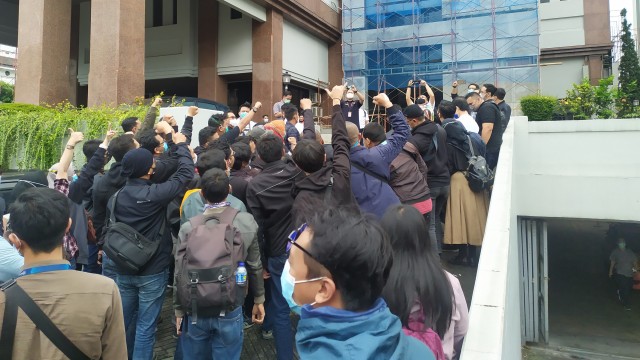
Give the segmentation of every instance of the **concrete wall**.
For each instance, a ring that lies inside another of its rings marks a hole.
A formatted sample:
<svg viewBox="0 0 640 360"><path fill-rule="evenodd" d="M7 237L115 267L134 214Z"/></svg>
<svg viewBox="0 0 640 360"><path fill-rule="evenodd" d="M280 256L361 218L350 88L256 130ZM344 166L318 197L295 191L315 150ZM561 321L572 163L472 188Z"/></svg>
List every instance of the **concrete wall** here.
<svg viewBox="0 0 640 360"><path fill-rule="evenodd" d="M636 221L640 221L640 160L637 156L640 151L640 119L528 122L526 117L513 117L504 136L490 207L471 305L469 328L462 351L462 360L506 359L505 360L521 359L520 292L517 222L519 216Z"/></svg>
<svg viewBox="0 0 640 360"><path fill-rule="evenodd" d="M149 16L152 14L151 1L147 0L146 4L145 55L145 80L183 77L197 77L198 72L197 55L197 3L190 1L178 1L177 24L155 27L150 27L152 23ZM80 7L79 36L78 79L80 85L88 85L91 17L91 2L81 2ZM165 12L167 16L172 14Z"/></svg>
<svg viewBox="0 0 640 360"><path fill-rule="evenodd" d="M252 18L246 15L239 19L230 19L231 8L221 3L219 5L218 59L217 67L219 75L223 75L245 73L250 73L252 69Z"/></svg>
<svg viewBox="0 0 640 360"><path fill-rule="evenodd" d="M328 71L328 45L323 41L315 37L309 33L285 20L283 26L283 71L287 71L291 74L293 79L307 84L311 86L317 86L318 79L324 82L329 82Z"/></svg>
<svg viewBox="0 0 640 360"><path fill-rule="evenodd" d="M543 3L539 4L540 33L540 49L572 46L585 45L584 16L584 11L583 0L552 0L548 3Z"/></svg>
<svg viewBox="0 0 640 360"><path fill-rule="evenodd" d="M518 214L528 216L640 221L640 160L637 155L640 151L640 119L602 120L543 122L524 122L516 124L516 143L517 159L515 181L522 190L516 192Z"/></svg>
<svg viewBox="0 0 640 360"><path fill-rule="evenodd" d="M541 94L553 96L558 98L562 98L566 97L566 91L572 88L572 84L581 82L585 77L589 77L588 67L585 66L584 57L578 55L578 57L542 60L540 66L540 88Z"/></svg>

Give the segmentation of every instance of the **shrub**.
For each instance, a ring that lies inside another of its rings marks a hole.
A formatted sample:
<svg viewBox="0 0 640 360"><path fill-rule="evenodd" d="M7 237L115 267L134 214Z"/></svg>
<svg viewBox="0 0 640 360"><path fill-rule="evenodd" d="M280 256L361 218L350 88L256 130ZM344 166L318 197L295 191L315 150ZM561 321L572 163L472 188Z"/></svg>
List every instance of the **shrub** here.
<svg viewBox="0 0 640 360"><path fill-rule="evenodd" d="M597 86L592 86L586 77L580 84L573 84L571 89L567 91L567 97L560 101L565 111L573 113L576 120L581 120L595 118L605 119L613 117L614 113L613 108L614 98L616 95L616 91L611 89L613 82L613 76L600 80Z"/></svg>
<svg viewBox="0 0 640 360"><path fill-rule="evenodd" d="M529 121L543 121L552 120L553 115L557 102L556 98L550 96L534 95L522 97L520 101L523 113L527 116Z"/></svg>
<svg viewBox="0 0 640 360"><path fill-rule="evenodd" d="M0 106L0 167L5 169L17 166L20 169L47 169L59 160L69 128L84 132L86 140L98 138L102 139L109 125L114 129L119 129L119 123L123 118L131 116L143 118L147 107L140 105L126 105L115 108L106 107L92 108L77 108L67 102L52 106L38 106L23 104L7 104Z"/></svg>
<svg viewBox="0 0 640 360"><path fill-rule="evenodd" d="M14 85L1 81L0 82L0 104L3 103L9 103L13 102L14 98Z"/></svg>

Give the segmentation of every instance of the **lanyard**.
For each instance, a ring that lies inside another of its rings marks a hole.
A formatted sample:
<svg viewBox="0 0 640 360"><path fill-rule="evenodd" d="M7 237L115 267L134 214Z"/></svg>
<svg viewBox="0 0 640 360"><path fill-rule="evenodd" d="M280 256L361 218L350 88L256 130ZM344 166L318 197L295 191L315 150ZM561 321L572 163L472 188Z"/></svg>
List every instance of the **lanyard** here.
<svg viewBox="0 0 640 360"><path fill-rule="evenodd" d="M23 270L20 274L20 276L22 276L41 273L46 272L64 270L70 270L71 266L68 264L52 264L54 265L50 265L40 266L34 267Z"/></svg>

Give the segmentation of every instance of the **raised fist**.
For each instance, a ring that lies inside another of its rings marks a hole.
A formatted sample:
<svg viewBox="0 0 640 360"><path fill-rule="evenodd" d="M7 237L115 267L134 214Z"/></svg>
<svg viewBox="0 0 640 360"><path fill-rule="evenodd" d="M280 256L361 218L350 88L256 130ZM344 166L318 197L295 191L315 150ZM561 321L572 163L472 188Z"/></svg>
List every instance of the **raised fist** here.
<svg viewBox="0 0 640 360"><path fill-rule="evenodd" d="M393 105L388 97L386 93L381 93L372 98L375 105L382 106L386 108L389 108L393 106Z"/></svg>
<svg viewBox="0 0 640 360"><path fill-rule="evenodd" d="M312 105L312 103L310 99L306 98L300 100L300 106L302 110L306 110L311 109Z"/></svg>

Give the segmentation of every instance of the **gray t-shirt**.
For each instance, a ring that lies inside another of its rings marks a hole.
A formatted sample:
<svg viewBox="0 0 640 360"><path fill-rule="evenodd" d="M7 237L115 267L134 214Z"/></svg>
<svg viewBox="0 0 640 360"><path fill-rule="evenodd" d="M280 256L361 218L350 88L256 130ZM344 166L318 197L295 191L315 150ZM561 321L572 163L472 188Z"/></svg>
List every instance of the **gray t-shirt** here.
<svg viewBox="0 0 640 360"><path fill-rule="evenodd" d="M615 267L617 273L621 275L629 277L633 277L633 268L637 259L636 255L629 249L621 250L618 248L611 253L610 260L616 264Z"/></svg>

